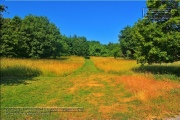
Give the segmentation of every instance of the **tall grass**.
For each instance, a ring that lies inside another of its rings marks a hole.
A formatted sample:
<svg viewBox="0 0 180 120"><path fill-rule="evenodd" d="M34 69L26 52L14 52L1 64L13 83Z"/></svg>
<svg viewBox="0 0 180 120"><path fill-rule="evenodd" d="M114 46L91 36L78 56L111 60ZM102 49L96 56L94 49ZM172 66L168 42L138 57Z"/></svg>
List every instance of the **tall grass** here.
<svg viewBox="0 0 180 120"><path fill-rule="evenodd" d="M126 73L130 73L132 72L132 68L136 68L140 66L135 60L131 60L117 59L112 58L108 57L110 58L96 57L91 57L91 58L94 63L96 67L106 72L115 73L119 73L123 74Z"/></svg>
<svg viewBox="0 0 180 120"><path fill-rule="evenodd" d="M165 79L167 78L171 80L180 81L180 61L172 63L164 63L160 65L161 64L155 64L151 65L145 64L147 65L142 66L139 64L137 64L136 60L132 60L118 59L111 58L97 57L91 57L92 60L97 68L108 73L117 73L120 75L127 74L131 74L138 73L147 74L145 73L153 74L156 79Z"/></svg>
<svg viewBox="0 0 180 120"><path fill-rule="evenodd" d="M73 57L70 57L66 60L57 60L39 59L24 59L6 58L1 58L1 76L11 77L12 76L16 76L20 77L25 76L23 77L32 76L39 76L37 75L46 76L59 76L66 75L71 73L80 67L84 64L84 59L85 58L72 56Z"/></svg>

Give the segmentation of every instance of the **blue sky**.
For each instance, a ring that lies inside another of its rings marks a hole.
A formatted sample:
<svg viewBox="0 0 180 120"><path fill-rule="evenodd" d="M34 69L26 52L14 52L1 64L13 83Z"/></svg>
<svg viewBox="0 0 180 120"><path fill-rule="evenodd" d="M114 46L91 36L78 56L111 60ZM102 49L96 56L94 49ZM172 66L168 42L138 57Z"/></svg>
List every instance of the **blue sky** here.
<svg viewBox="0 0 180 120"><path fill-rule="evenodd" d="M1 4L8 6L7 11L10 13L3 13L3 18L13 18L16 14L22 18L29 14L40 16L45 16L60 29L61 34L68 36L76 34L78 36L85 36L89 40L95 40L99 41L104 44L108 44L109 42L118 43L118 37L120 30L121 30L128 25L132 26L138 19L142 19L142 8L146 7L146 0L136 1L113 1L115 2L107 1L70 1L50 1L46 0L42 1L34 1L28 0L29 1L22 0L24 1L10 0L1 0Z"/></svg>

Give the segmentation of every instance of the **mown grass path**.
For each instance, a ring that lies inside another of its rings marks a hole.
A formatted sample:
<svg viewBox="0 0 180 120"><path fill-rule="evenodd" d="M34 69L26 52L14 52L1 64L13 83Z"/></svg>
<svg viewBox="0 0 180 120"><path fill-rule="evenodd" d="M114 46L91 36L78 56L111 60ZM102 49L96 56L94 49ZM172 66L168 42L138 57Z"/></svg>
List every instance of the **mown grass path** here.
<svg viewBox="0 0 180 120"><path fill-rule="evenodd" d="M97 70L97 69L94 65L94 63L89 59L85 59L85 63L84 63L83 67L82 67L78 70L74 72L73 76L74 78L74 75L82 74L89 75L94 73L98 73L101 71Z"/></svg>
<svg viewBox="0 0 180 120"><path fill-rule="evenodd" d="M115 84L114 81L116 75L110 74L108 74L99 70L95 67L93 62L89 59L85 59L85 63L84 63L83 67L82 67L71 75L68 76L71 87L68 88L64 91L66 92L65 101L71 106L76 106L83 107L85 111L81 113L78 113L74 114L75 119L76 118L90 119L117 118L121 119L126 118L131 118L136 117L130 112L133 112L133 107L137 106L128 102L130 97L132 96L131 93L127 92L122 84ZM66 115L66 117L68 116L70 115ZM69 117L70 118L73 116Z"/></svg>

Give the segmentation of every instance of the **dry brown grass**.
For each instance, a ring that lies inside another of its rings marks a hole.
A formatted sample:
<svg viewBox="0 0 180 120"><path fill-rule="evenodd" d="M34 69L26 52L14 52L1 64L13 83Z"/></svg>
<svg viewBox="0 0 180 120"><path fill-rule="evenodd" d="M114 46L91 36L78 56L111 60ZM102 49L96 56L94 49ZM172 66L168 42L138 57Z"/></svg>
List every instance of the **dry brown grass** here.
<svg viewBox="0 0 180 120"><path fill-rule="evenodd" d="M87 77L82 77L82 76L75 78L72 79L72 81L74 85L66 90L68 91L67 92L71 93L75 93L79 88L85 88L100 87L104 87L104 84L101 83L96 80L97 78L100 79L103 77L105 78L105 76L100 75L96 74L98 75L92 74L94 75L91 75Z"/></svg>
<svg viewBox="0 0 180 120"><path fill-rule="evenodd" d="M166 92L174 88L176 88L180 87L180 84L172 83L174 82L170 82L163 80L165 81L158 81L154 79L153 75L149 74L143 75L139 75L135 74L130 76L124 75L116 78L116 83L119 84L123 83L126 88L135 95L135 98L137 98L143 101L145 101L159 96L165 94L165 92Z"/></svg>

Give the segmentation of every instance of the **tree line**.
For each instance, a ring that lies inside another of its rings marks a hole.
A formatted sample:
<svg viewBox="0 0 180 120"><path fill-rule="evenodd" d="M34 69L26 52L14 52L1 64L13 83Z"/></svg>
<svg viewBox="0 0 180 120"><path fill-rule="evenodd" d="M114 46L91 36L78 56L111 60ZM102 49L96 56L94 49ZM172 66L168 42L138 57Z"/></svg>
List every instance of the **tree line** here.
<svg viewBox="0 0 180 120"><path fill-rule="evenodd" d="M78 37L77 35L66 37L64 34L62 37L62 43L64 47L63 52L62 50L62 55L70 55L87 56L100 56L107 57L109 56L120 57L121 53L120 44L118 43L113 43L109 42L108 44L102 44L98 41L92 40L90 41L85 38L87 37Z"/></svg>
<svg viewBox="0 0 180 120"><path fill-rule="evenodd" d="M106 45L102 44L98 41L93 40L89 41L83 36L78 36L76 35L67 37L67 36L61 34L59 29L56 26L56 25L50 22L47 17L41 16L28 15L23 19L17 16L11 19L2 17L2 13L0 16L1 33L0 40L1 44L0 51L0 57L11 57L34 58L55 58L64 55L92 56L114 56L115 58L119 56L130 59L136 59L138 63L144 64L147 63L151 64L153 63L172 62L180 60L180 8L178 0L159 0L157 1L147 0L147 7L148 11L146 15L143 19L138 20L133 26L127 26L122 30L120 31L119 38L119 43L110 43ZM0 10L1 12L5 11L6 7L1 5Z"/></svg>
<svg viewBox="0 0 180 120"><path fill-rule="evenodd" d="M96 41L89 41L83 36L79 36L75 35L72 37L68 37L64 35L62 35L56 25L50 22L47 17L42 16L28 15L23 19L22 19L18 16L14 16L12 19L8 18L3 18L1 14L1 33L0 40L1 44L0 49L0 57L7 57L28 58L54 58L59 57L63 55L70 55L85 56L83 57L90 56L113 56L115 57L120 56L120 46L118 43L114 44L115 43L110 43L107 45L101 44L100 42ZM2 5L1 8L1 12L5 10L5 9Z"/></svg>
<svg viewBox="0 0 180 120"><path fill-rule="evenodd" d="M137 62L142 64L149 63L149 64L156 63L160 63L164 62L166 63L170 62L179 61L180 59L180 8L179 4L177 0L159 0L157 1L147 0L147 6L148 10L147 14L144 19L139 20L131 27L132 26L127 26L122 30L120 32L119 39L123 55L132 59L137 59Z"/></svg>

